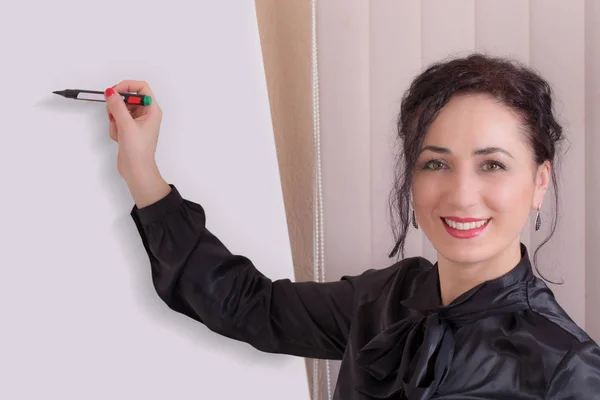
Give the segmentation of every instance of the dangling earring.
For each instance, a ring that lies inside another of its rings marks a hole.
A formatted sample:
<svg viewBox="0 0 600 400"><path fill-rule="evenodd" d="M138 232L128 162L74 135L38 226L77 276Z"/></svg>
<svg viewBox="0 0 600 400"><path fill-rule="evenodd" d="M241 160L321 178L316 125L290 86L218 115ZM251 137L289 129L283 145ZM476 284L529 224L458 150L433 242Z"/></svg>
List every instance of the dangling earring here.
<svg viewBox="0 0 600 400"><path fill-rule="evenodd" d="M412 224L416 230L417 228L418 230L418 225L416 221L416 218L414 208L412 211Z"/></svg>
<svg viewBox="0 0 600 400"><path fill-rule="evenodd" d="M541 202L538 206L537 213L535 220L535 231L537 231L540 229L541 225L541 219L540 214Z"/></svg>

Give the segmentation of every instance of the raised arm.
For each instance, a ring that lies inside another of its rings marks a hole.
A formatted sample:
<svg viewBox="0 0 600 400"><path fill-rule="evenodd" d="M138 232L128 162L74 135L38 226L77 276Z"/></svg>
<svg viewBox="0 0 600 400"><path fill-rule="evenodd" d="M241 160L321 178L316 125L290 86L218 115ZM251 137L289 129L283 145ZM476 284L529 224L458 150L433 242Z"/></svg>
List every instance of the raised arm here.
<svg viewBox="0 0 600 400"><path fill-rule="evenodd" d="M183 199L175 188L162 179L154 159L162 115L162 111L152 91L146 82L126 80L105 91L109 121L109 136L120 146L116 164L119 172L127 184L136 204L131 212L150 260L154 285L158 294L170 308L203 323L210 329L225 336L246 342L265 352L292 354L305 357L338 359L342 357L348 334L353 306L354 292L353 279L349 278L332 283L292 282L288 279L273 281L259 272L247 257L232 254L205 226L204 209L199 205ZM116 93L134 92L150 96L154 99L150 106L127 106Z"/></svg>
<svg viewBox="0 0 600 400"><path fill-rule="evenodd" d="M171 190L166 196L153 203L141 208L135 205L131 212L150 260L154 285L159 296L170 308L203 323L211 330L227 337L245 342L262 351L325 359L341 359L346 345L353 308L354 286L352 279L346 278L332 283L295 282L285 279L273 281L259 272L248 258L233 254L206 228L204 209L199 205L183 198L173 185L169 185Z"/></svg>

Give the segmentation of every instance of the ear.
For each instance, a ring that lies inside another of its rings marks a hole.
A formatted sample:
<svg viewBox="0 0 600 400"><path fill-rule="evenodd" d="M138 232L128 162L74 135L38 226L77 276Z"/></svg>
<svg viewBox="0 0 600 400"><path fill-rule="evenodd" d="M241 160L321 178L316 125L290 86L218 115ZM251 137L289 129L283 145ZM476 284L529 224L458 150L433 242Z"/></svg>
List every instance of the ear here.
<svg viewBox="0 0 600 400"><path fill-rule="evenodd" d="M551 181L552 167L550 161L546 161L537 167L535 178L535 187L533 199L532 204L532 209L537 210L540 205L544 202L544 198L547 190Z"/></svg>

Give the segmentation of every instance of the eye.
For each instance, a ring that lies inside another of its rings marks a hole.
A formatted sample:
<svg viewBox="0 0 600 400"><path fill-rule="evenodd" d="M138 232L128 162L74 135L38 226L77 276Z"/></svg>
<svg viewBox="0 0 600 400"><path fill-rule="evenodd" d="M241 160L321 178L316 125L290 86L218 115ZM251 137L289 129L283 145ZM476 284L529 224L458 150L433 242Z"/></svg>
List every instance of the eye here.
<svg viewBox="0 0 600 400"><path fill-rule="evenodd" d="M502 163L495 161L488 161L486 162L485 162L482 168L484 171L489 172L494 172L502 170L505 170L506 168Z"/></svg>
<svg viewBox="0 0 600 400"><path fill-rule="evenodd" d="M423 165L422 169L429 170L433 170L435 171L443 169L445 165L442 161L438 160L430 160Z"/></svg>

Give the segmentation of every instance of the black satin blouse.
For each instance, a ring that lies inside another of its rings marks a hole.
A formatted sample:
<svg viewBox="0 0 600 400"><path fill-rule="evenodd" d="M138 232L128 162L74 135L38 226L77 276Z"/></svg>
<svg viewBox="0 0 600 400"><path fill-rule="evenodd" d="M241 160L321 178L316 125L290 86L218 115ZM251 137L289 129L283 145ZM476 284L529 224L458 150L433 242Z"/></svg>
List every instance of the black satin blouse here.
<svg viewBox="0 0 600 400"><path fill-rule="evenodd" d="M134 204L131 213L150 260L154 286L159 296L170 308L204 324L211 330L227 337L245 342L262 351L312 358L342 360L334 395L337 400L373 399L600 399L600 347L575 324L558 304L549 288L533 274L525 246L521 245L522 260L506 275L473 288L447 306L441 306L437 266L420 257L408 258L383 269L371 269L357 276L346 276L334 283L294 282L287 279L273 281L259 272L248 258L231 253L205 226L205 213L200 205L183 198L172 184L171 193L157 202L139 210Z"/></svg>

